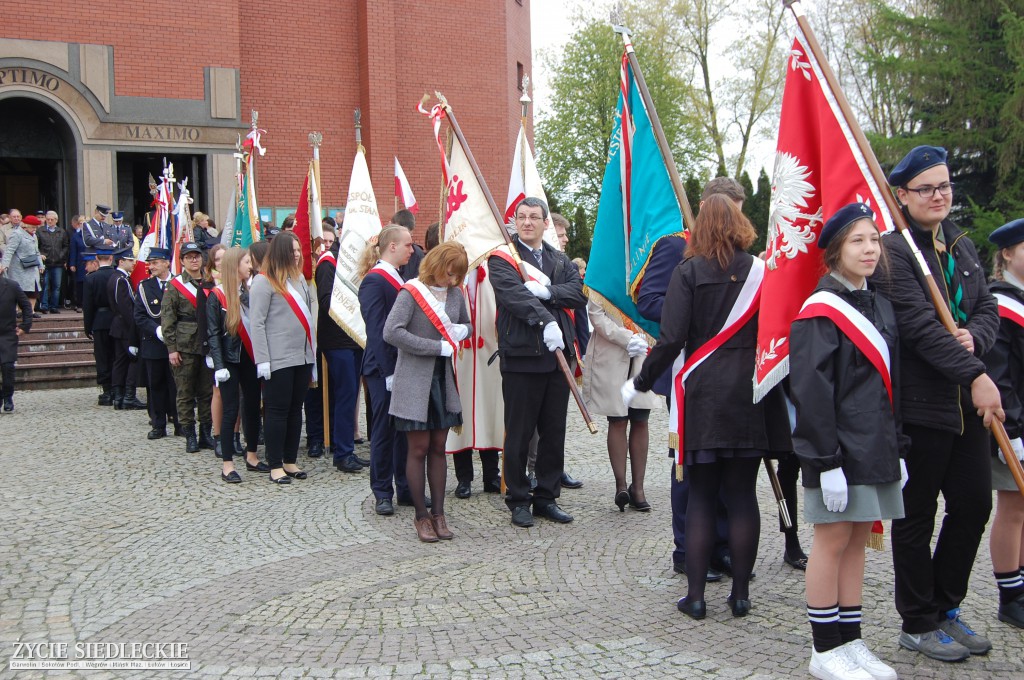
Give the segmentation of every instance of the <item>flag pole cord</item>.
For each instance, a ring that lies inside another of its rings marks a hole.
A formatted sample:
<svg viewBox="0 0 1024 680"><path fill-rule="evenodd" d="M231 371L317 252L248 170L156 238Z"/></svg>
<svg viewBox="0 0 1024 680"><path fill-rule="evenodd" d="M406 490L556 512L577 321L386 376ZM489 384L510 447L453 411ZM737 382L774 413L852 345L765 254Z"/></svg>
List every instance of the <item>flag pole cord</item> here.
<svg viewBox="0 0 1024 680"><path fill-rule="evenodd" d="M854 115L851 107L806 17L799 0L784 0L784 5L793 13L800 31L819 66L826 81L866 161L872 177L881 190L894 224L910 246L918 266L924 276L932 302L941 323L951 333L955 333L957 328L949 308L911 234L907 221L891 190L884 190L889 184L873 151ZM1001 450L1020 493L1024 496L1024 468L1013 452L1008 435L1002 422L993 418L989 427Z"/></svg>
<svg viewBox="0 0 1024 680"><path fill-rule="evenodd" d="M613 29L622 36L624 42L626 54L636 79L638 89L644 102L664 163L668 171L672 185L683 214L684 224L687 230L692 230L694 225L694 216L668 142L631 42L629 29L623 26L616 25ZM623 121L623 130L627 122Z"/></svg>
<svg viewBox="0 0 1024 680"><path fill-rule="evenodd" d="M452 109L446 100L440 94L438 97L452 130L462 147L484 194L493 216L500 229L506 244L510 247L513 255L518 262L517 251L513 244L503 218L486 183L481 171L463 134ZM598 430L593 421L562 351L557 350L553 353L590 432L594 435ZM526 274L524 267L520 261L520 272L525 278Z"/></svg>

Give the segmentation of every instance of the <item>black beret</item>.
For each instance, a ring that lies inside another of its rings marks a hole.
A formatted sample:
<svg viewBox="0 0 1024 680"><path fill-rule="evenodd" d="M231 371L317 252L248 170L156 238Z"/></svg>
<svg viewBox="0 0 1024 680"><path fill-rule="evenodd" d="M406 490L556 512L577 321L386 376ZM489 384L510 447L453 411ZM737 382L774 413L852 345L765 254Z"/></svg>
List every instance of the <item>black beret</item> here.
<svg viewBox="0 0 1024 680"><path fill-rule="evenodd" d="M939 165L946 165L947 152L943 147L925 146L918 146L913 149L897 164L888 177L889 184L893 186L904 186L912 179L929 168Z"/></svg>
<svg viewBox="0 0 1024 680"><path fill-rule="evenodd" d="M1024 219L1017 219L1006 224L998 228L991 233L989 237L989 241L1001 249L1011 247L1019 243L1024 242Z"/></svg>
<svg viewBox="0 0 1024 680"><path fill-rule="evenodd" d="M817 243L819 248L825 249L831 241L847 227L857 221L865 218L874 220L875 215L869 206L860 202L855 202L846 205L841 208L828 219L820 232Z"/></svg>

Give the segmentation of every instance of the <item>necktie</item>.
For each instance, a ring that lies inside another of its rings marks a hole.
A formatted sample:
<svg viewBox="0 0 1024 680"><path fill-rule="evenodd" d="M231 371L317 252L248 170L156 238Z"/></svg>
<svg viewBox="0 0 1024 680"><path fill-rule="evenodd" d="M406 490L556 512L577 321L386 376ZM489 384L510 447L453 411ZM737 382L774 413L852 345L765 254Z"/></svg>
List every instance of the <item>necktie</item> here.
<svg viewBox="0 0 1024 680"><path fill-rule="evenodd" d="M954 259L949 251L943 251L940 255L940 261L942 265L944 279L946 284L950 308L953 318L958 326L967 321L967 316L962 307L963 292L960 286L956 273L956 264Z"/></svg>
<svg viewBox="0 0 1024 680"><path fill-rule="evenodd" d="M533 251L534 258L536 261L538 269L542 269L542 249L537 249Z"/></svg>

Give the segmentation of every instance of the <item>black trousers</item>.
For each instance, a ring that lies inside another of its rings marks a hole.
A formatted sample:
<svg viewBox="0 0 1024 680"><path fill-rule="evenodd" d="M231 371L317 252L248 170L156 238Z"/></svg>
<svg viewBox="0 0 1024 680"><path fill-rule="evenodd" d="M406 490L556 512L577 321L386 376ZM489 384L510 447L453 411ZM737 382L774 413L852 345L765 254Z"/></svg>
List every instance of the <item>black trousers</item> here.
<svg viewBox="0 0 1024 680"><path fill-rule="evenodd" d="M390 500L394 493L400 501L412 500L406 473L407 461L407 437L402 433L396 432L389 412L391 393L386 390L386 380L375 374L363 376L368 389L367 412L373 414L372 429L368 431L370 437L371 451L370 480L372 490L376 499L386 498Z"/></svg>
<svg viewBox="0 0 1024 680"><path fill-rule="evenodd" d="M112 368L114 361L114 341L109 334L109 329L97 329L93 330L94 356L96 363L97 382L105 391L110 389L112 382Z"/></svg>
<svg viewBox="0 0 1024 680"><path fill-rule="evenodd" d="M84 280L75 280L73 288L74 293L73 295L74 299L73 301L75 307L82 307L84 296Z"/></svg>
<svg viewBox="0 0 1024 680"><path fill-rule="evenodd" d="M959 606L966 594L970 575L992 505L989 435L970 405L970 396L961 392L961 400L964 404L964 430L962 435L904 423L903 432L912 438L912 446L906 458L909 479L903 491L905 518L892 522L892 544L895 578L895 605L903 620L902 628L906 633L917 634L935 630L944 613ZM933 554L930 546L940 491L945 499L945 514Z"/></svg>
<svg viewBox="0 0 1024 680"><path fill-rule="evenodd" d="M555 503L560 496L561 478L564 467L564 451L567 409L570 390L563 375L559 370L545 373L502 372L502 387L504 403L505 445L506 505L511 508L533 504L535 508ZM539 433L536 468L537 489L531 494L526 471L530 440L535 430Z"/></svg>
<svg viewBox="0 0 1024 680"><path fill-rule="evenodd" d="M111 382L113 386L122 387L129 389L136 388L138 380L138 363L129 351L129 341L124 339L116 338L109 339L114 346L114 356L111 374Z"/></svg>
<svg viewBox="0 0 1024 680"><path fill-rule="evenodd" d="M258 442L260 419L259 407L260 403L260 387L255 365L245 350L240 353L240 363L225 363L231 377L220 385L222 412L220 429L222 460L231 461L234 453L233 435L234 425L241 409L242 415L242 429L249 451L256 451Z"/></svg>
<svg viewBox="0 0 1024 680"><path fill-rule="evenodd" d="M151 427L162 430L166 428L168 413L176 414L176 390L168 359L143 359L146 371L148 388L148 405Z"/></svg>
<svg viewBox="0 0 1024 680"><path fill-rule="evenodd" d="M13 396L14 391L15 369L15 362L5 362L0 365L0 391L0 398L9 398Z"/></svg>
<svg viewBox="0 0 1024 680"><path fill-rule="evenodd" d="M292 464L296 462L299 443L301 436L303 403L309 388L312 366L307 364L278 369L272 372L270 378L264 381L263 389L264 409L264 437L268 465L272 468L280 468L284 464ZM233 431L233 421L229 429Z"/></svg>
<svg viewBox="0 0 1024 680"><path fill-rule="evenodd" d="M799 459L794 452L780 457L777 461L777 474L790 517L795 531L798 525L797 484L800 471ZM780 516L779 521L780 532L786 532Z"/></svg>
<svg viewBox="0 0 1024 680"><path fill-rule="evenodd" d="M305 428L307 445L317 442L324 444L323 399L323 376L320 376L317 387L309 387L304 400ZM317 367L319 372L323 372L322 353L319 349L316 354Z"/></svg>
<svg viewBox="0 0 1024 680"><path fill-rule="evenodd" d="M452 458L457 479L461 483L468 483L474 481L473 454L473 448L452 454ZM492 449L479 450L482 472L483 484L497 483L499 476L499 451Z"/></svg>

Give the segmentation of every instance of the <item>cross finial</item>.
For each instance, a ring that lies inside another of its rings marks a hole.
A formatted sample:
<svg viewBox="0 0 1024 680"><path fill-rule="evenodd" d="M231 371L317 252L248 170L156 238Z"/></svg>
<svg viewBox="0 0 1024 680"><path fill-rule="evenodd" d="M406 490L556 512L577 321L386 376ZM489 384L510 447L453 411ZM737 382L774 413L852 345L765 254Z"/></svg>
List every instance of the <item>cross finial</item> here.
<svg viewBox="0 0 1024 680"><path fill-rule="evenodd" d="M318 132L311 132L308 136L308 140L311 145L315 148L319 148L321 146L323 137L322 133Z"/></svg>
<svg viewBox="0 0 1024 680"><path fill-rule="evenodd" d="M258 125L258 115L259 115L257 110L253 109L251 112L251 127L254 131Z"/></svg>

